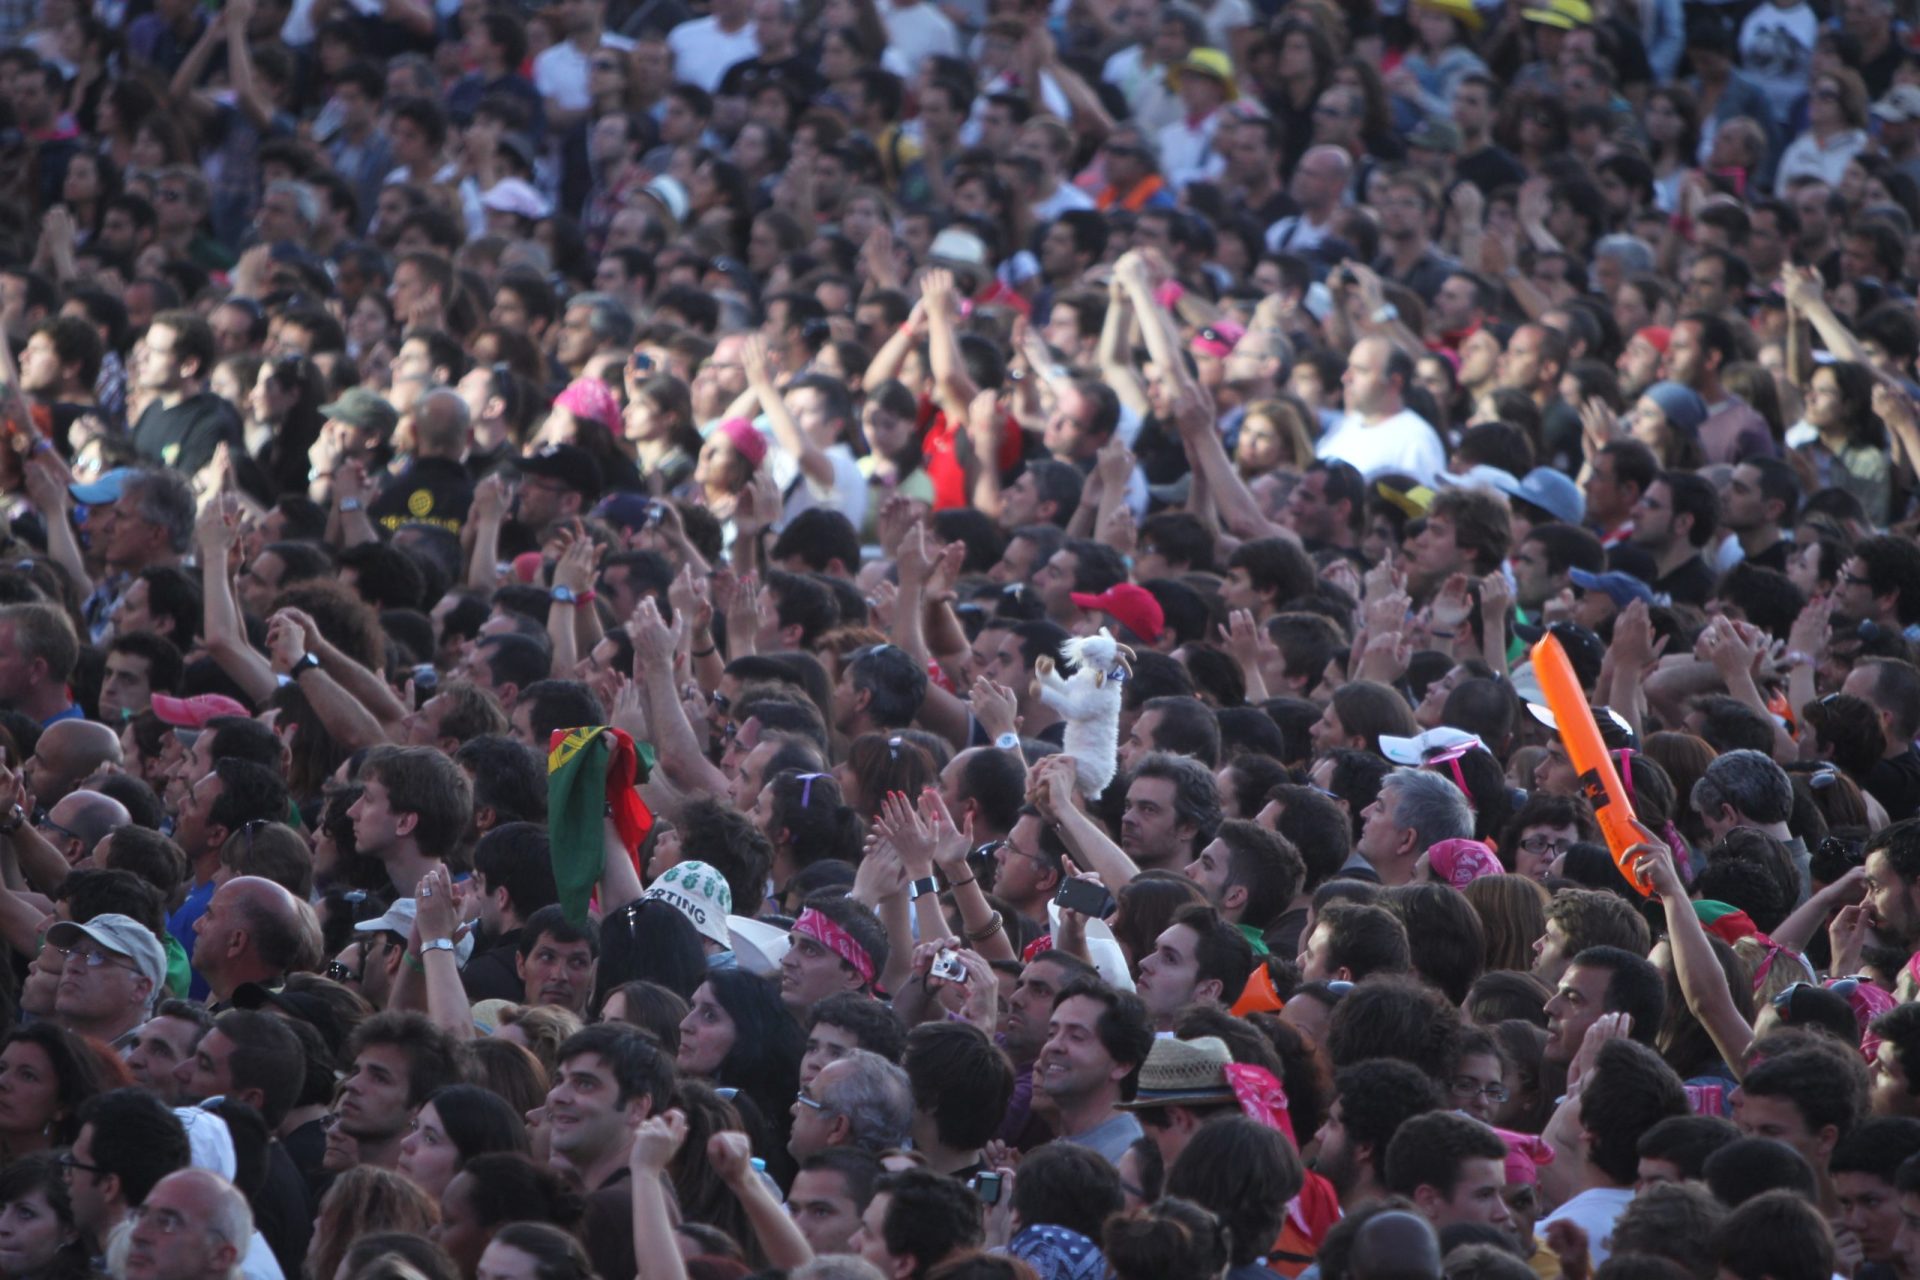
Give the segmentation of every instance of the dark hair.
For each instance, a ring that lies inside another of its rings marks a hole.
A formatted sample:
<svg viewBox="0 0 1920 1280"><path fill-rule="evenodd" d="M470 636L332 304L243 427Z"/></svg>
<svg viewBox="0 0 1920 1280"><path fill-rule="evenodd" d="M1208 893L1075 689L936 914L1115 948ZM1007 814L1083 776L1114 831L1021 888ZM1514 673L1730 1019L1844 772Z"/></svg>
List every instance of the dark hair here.
<svg viewBox="0 0 1920 1280"><path fill-rule="evenodd" d="M219 1015L214 1027L234 1045L226 1066L235 1092L257 1088L261 1094L260 1115L270 1128L276 1127L298 1100L304 1085L305 1051L283 1017L261 1010L231 1009Z"/></svg>
<svg viewBox="0 0 1920 1280"><path fill-rule="evenodd" d="M1678 1076L1646 1045L1630 1040L1612 1040L1603 1045L1581 1093L1582 1130L1589 1134L1587 1161L1616 1185L1631 1185L1636 1179L1639 1137L1661 1120L1689 1113L1686 1094Z"/></svg>
<svg viewBox="0 0 1920 1280"><path fill-rule="evenodd" d="M1745 1096L1782 1098L1801 1114L1808 1131L1817 1133L1831 1125L1838 1137L1846 1136L1865 1112L1866 1076L1858 1054L1850 1050L1842 1055L1811 1047L1766 1057L1751 1067L1742 1079L1741 1088Z"/></svg>
<svg viewBox="0 0 1920 1280"><path fill-rule="evenodd" d="M354 1032L344 1057L350 1065L368 1046L387 1046L399 1049L408 1062L408 1105L416 1108L439 1089L460 1079L457 1042L423 1013L388 1011L369 1017Z"/></svg>
<svg viewBox="0 0 1920 1280"><path fill-rule="evenodd" d="M1102 1223L1124 1207L1121 1181L1113 1165L1093 1150L1069 1143L1054 1142L1037 1148L1022 1159L1011 1205L1025 1226L1046 1225L1063 1227L1091 1239L1098 1239Z"/></svg>
<svg viewBox="0 0 1920 1280"><path fill-rule="evenodd" d="M1118 991L1097 978L1081 977L1070 981L1059 989L1051 1007L1056 1010L1067 1000L1082 997L1091 999L1105 1006L1095 1022L1095 1032L1108 1056L1118 1063L1127 1065L1131 1068L1121 1083L1121 1098L1131 1101L1137 1088L1139 1069L1150 1053L1154 1037L1153 1023L1139 997L1133 993Z"/></svg>
<svg viewBox="0 0 1920 1280"><path fill-rule="evenodd" d="M997 1132L1015 1086L1014 1070L1005 1053L978 1028L968 1023L939 1021L921 1024L909 1033L901 1064L906 1070L916 1109L931 1115L940 1142L958 1151L982 1147Z"/></svg>
<svg viewBox="0 0 1920 1280"><path fill-rule="evenodd" d="M709 972L701 936L690 918L673 903L662 899L640 899L609 913L600 922L595 1007L602 1006L613 991L637 980L650 980L688 1001Z"/></svg>
<svg viewBox="0 0 1920 1280"><path fill-rule="evenodd" d="M89 1100L125 1079L123 1072L117 1080L100 1056L80 1037L47 1020L17 1027L0 1040L0 1051L14 1043L34 1044L48 1058L56 1085L56 1111L49 1124L48 1136L59 1146L70 1146L79 1130L78 1112Z"/></svg>
<svg viewBox="0 0 1920 1280"><path fill-rule="evenodd" d="M1344 970L1351 981L1358 982L1376 973L1405 974L1412 966L1410 942L1403 918L1385 906L1350 902L1335 902L1316 913L1314 932L1324 930L1326 947L1325 968L1333 974Z"/></svg>
<svg viewBox="0 0 1920 1280"><path fill-rule="evenodd" d="M728 882L735 913L751 917L759 912L767 875L773 859L773 848L767 837L755 826L750 816L712 799L703 799L688 803L677 820L683 861L702 861L714 867Z"/></svg>
<svg viewBox="0 0 1920 1280"><path fill-rule="evenodd" d="M581 1195L557 1173L519 1153L496 1152L477 1156L468 1161L460 1171L468 1178L468 1206L482 1228L520 1221L548 1222L570 1230L581 1220L585 1205Z"/></svg>
<svg viewBox="0 0 1920 1280"><path fill-rule="evenodd" d="M1230 1232L1232 1262L1241 1267L1267 1254L1285 1220L1288 1204L1304 1184L1304 1169L1294 1145L1281 1133L1238 1113L1218 1116L1202 1124L1167 1171L1165 1193L1190 1199L1220 1216Z"/></svg>
<svg viewBox="0 0 1920 1280"><path fill-rule="evenodd" d="M558 894L551 862L548 831L542 824L526 821L509 821L494 827L479 839L472 853L474 875L484 877L487 891L505 889L513 912L522 922L541 909L558 902Z"/></svg>
<svg viewBox="0 0 1920 1280"><path fill-rule="evenodd" d="M1722 1222L1713 1237L1713 1254L1720 1272L1746 1280L1825 1280L1834 1273L1836 1253L1832 1231L1824 1215L1803 1197L1789 1190L1763 1192L1738 1207Z"/></svg>
<svg viewBox="0 0 1920 1280"><path fill-rule="evenodd" d="M716 1084L740 1090L759 1110L762 1116L777 1125L787 1113L805 1044L804 1034L780 999L777 987L744 969L714 969L707 975L706 984L735 1025L734 1044L713 1075ZM876 968L884 964L884 955L876 959Z"/></svg>
<svg viewBox="0 0 1920 1280"><path fill-rule="evenodd" d="M1681 1180L1701 1180L1707 1160L1718 1150L1741 1137L1739 1130L1731 1121L1718 1116L1688 1114L1663 1119L1644 1131L1636 1145L1637 1158L1657 1160L1673 1165Z"/></svg>
<svg viewBox="0 0 1920 1280"><path fill-rule="evenodd" d="M1472 984L1482 971L1486 946L1485 931L1474 908L1462 894L1448 885L1427 883L1398 886L1388 892L1388 906L1404 922L1413 968L1457 1005L1465 1000Z"/></svg>
<svg viewBox="0 0 1920 1280"><path fill-rule="evenodd" d="M897 1257L913 1257L918 1275L959 1251L976 1247L984 1237L978 1201L973 1192L959 1181L921 1169L910 1169L878 1178L872 1192L890 1196L882 1233L887 1251Z"/></svg>
<svg viewBox="0 0 1920 1280"><path fill-rule="evenodd" d="M1433 989L1410 977L1378 975L1354 988L1336 1005L1324 1045L1335 1066L1347 1066L1366 1058L1395 1057L1413 1063L1435 1079L1443 1078L1455 1055L1454 1047L1461 1024L1459 1012Z"/></svg>
<svg viewBox="0 0 1920 1280"><path fill-rule="evenodd" d="M827 997L813 1005L809 1011L806 1029L809 1035L815 1027L824 1024L852 1032L859 1048L875 1053L891 1062L899 1062L906 1051L907 1032L891 1008L869 995L858 992L841 992Z"/></svg>
<svg viewBox="0 0 1920 1280"><path fill-rule="evenodd" d="M557 1067L576 1057L587 1054L598 1055L607 1066L614 1080L617 1092L616 1105L623 1110L637 1097L643 1097L650 1103L650 1114L659 1114L669 1105L675 1082L673 1063L661 1051L651 1038L632 1025L619 1022L603 1022L591 1025L567 1037L557 1049L554 1060Z"/></svg>
<svg viewBox="0 0 1920 1280"><path fill-rule="evenodd" d="M459 1083L440 1088L426 1101L434 1106L447 1137L454 1145L457 1156L456 1171L477 1157L494 1152L530 1153L530 1146L523 1119L503 1097L477 1084Z"/></svg>
<svg viewBox="0 0 1920 1280"><path fill-rule="evenodd" d="M1506 1160L1506 1143L1485 1124L1458 1112L1432 1111L1411 1117L1401 1125L1387 1146L1385 1187L1394 1194L1412 1196L1420 1186L1429 1186L1450 1200L1461 1176L1463 1162L1468 1159Z"/></svg>
<svg viewBox="0 0 1920 1280"><path fill-rule="evenodd" d="M168 1174L189 1165L192 1153L183 1126L170 1108L153 1093L141 1088L116 1088L87 1099L78 1110L79 1127L92 1126L93 1132L89 1159L94 1168L86 1176L118 1175L122 1197L132 1207L142 1203L153 1186Z"/></svg>

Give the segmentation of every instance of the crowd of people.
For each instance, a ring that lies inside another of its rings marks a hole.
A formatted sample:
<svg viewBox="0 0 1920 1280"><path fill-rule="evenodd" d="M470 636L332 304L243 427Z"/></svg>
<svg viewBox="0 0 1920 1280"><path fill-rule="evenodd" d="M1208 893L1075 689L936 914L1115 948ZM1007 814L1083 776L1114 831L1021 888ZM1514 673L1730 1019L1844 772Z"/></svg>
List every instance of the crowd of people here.
<svg viewBox="0 0 1920 1280"><path fill-rule="evenodd" d="M1920 29L1908 1L1036 0L3 0L0 15L0 939L0 1280L1920 1280ZM1558 648L1588 707L1548 697L1535 658ZM1617 790L1566 718L1591 714Z"/></svg>

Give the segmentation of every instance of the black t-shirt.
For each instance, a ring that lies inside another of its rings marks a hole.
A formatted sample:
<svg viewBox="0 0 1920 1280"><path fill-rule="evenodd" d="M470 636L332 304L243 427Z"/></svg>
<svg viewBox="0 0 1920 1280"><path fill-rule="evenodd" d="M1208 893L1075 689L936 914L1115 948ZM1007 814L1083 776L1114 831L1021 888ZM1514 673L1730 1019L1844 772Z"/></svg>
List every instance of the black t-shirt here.
<svg viewBox="0 0 1920 1280"><path fill-rule="evenodd" d="M768 63L757 57L735 63L722 75L718 93L729 96L753 97L765 85L781 86L795 102L806 102L824 89L826 84L814 61L800 53L784 59Z"/></svg>
<svg viewBox="0 0 1920 1280"><path fill-rule="evenodd" d="M382 491L368 507L368 514L377 525L391 532L407 522L428 523L459 534L465 520L473 497L474 483L462 463L448 458L421 458L410 462L405 470L387 480Z"/></svg>
<svg viewBox="0 0 1920 1280"><path fill-rule="evenodd" d="M1783 537L1761 552L1745 557L1745 562L1751 564L1785 573L1789 556L1794 548L1792 544Z"/></svg>
<svg viewBox="0 0 1920 1280"><path fill-rule="evenodd" d="M1652 587L1657 594L1665 594L1674 604L1704 605L1711 594L1716 580L1710 568L1697 553L1674 571L1656 581Z"/></svg>
<svg viewBox="0 0 1920 1280"><path fill-rule="evenodd" d="M132 443L140 459L192 476L212 460L218 444L225 442L240 450L245 446L238 415L226 401L210 392L201 392L168 409L157 401L149 405L133 428Z"/></svg>
<svg viewBox="0 0 1920 1280"><path fill-rule="evenodd" d="M503 999L517 1003L523 1001L526 995L524 981L519 975L516 963L522 931L517 929L502 934L488 943L484 949L475 954L461 971L463 988L470 1001L475 1003L488 999Z"/></svg>
<svg viewBox="0 0 1920 1280"><path fill-rule="evenodd" d="M1920 815L1920 752L1910 746L1903 754L1880 760L1868 774L1864 788L1886 808L1890 821L1897 822Z"/></svg>
<svg viewBox="0 0 1920 1280"><path fill-rule="evenodd" d="M314 1233L312 1211L307 1198L307 1185L292 1157L278 1140L269 1143L266 1175L259 1190L252 1199L256 1223L285 1275L298 1275Z"/></svg>
<svg viewBox="0 0 1920 1280"><path fill-rule="evenodd" d="M1508 151L1496 144L1490 144L1483 149L1456 159L1455 171L1458 176L1470 181L1485 194L1504 186L1518 186L1529 176L1523 165Z"/></svg>

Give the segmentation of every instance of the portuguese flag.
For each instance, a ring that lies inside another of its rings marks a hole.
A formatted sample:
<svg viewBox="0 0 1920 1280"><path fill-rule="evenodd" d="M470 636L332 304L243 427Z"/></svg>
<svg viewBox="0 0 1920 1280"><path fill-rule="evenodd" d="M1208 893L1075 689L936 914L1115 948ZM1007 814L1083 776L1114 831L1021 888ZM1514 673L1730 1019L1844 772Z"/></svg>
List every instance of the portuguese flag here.
<svg viewBox="0 0 1920 1280"><path fill-rule="evenodd" d="M578 928L589 927L588 905L604 866L604 820L611 816L623 844L637 867L639 850L653 824L653 816L635 788L648 777L655 758L651 745L637 744L624 732L605 725L553 731L548 761L550 855L560 900L568 920Z"/></svg>

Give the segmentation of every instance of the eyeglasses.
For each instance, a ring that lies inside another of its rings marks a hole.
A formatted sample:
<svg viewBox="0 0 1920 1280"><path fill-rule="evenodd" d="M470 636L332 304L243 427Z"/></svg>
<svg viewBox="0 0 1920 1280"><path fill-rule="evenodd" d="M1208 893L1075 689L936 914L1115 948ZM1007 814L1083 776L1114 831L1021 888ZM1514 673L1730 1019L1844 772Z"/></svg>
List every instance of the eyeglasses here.
<svg viewBox="0 0 1920 1280"><path fill-rule="evenodd" d="M1827 990L1844 998L1850 996L1861 985L1861 979L1849 977L1836 980L1824 988L1814 983L1802 981L1794 983L1777 994L1771 1001L1773 1009L1784 1021L1791 1021L1791 1005L1801 989L1818 990Z"/></svg>
<svg viewBox="0 0 1920 1280"><path fill-rule="evenodd" d="M1510 1095L1506 1087L1498 1082L1482 1083L1470 1077L1455 1077L1450 1083L1450 1089L1452 1096L1458 1099L1470 1099L1476 1096L1482 1097L1490 1103L1501 1104L1507 1101Z"/></svg>
<svg viewBox="0 0 1920 1280"><path fill-rule="evenodd" d="M211 1225L191 1223L184 1215L170 1208L154 1209L144 1205L131 1209L129 1216L132 1222L137 1226L151 1222L155 1231L164 1236L178 1235L182 1230L195 1226L221 1240L226 1241L225 1234Z"/></svg>
<svg viewBox="0 0 1920 1280"><path fill-rule="evenodd" d="M357 984L362 981L362 975L355 972L342 962L336 960L328 963L323 971L325 977L344 985Z"/></svg>
<svg viewBox="0 0 1920 1280"><path fill-rule="evenodd" d="M77 1159L68 1151L59 1155L56 1159L57 1166L65 1172L70 1173L76 1170L99 1174L109 1172L102 1167L82 1162Z"/></svg>
<svg viewBox="0 0 1920 1280"><path fill-rule="evenodd" d="M824 1112L826 1109L824 1104L809 1096L804 1089L796 1093L796 1103L815 1111Z"/></svg>
<svg viewBox="0 0 1920 1280"><path fill-rule="evenodd" d="M65 838L87 843L84 837L70 828L57 823L48 818L44 818L36 824L39 829L45 832L53 832Z"/></svg>
<svg viewBox="0 0 1920 1280"><path fill-rule="evenodd" d="M1818 100L1837 101L1841 99L1841 92L1833 86L1819 86L1812 91L1811 97Z"/></svg>
<svg viewBox="0 0 1920 1280"><path fill-rule="evenodd" d="M1565 852L1574 842L1556 837L1536 834L1519 840L1519 847L1526 852L1536 855Z"/></svg>
<svg viewBox="0 0 1920 1280"><path fill-rule="evenodd" d="M111 966L116 967L135 968L131 963L121 964L120 959L96 948L65 948L53 945L52 949L65 960L77 955L82 957L86 966L91 969Z"/></svg>
<svg viewBox="0 0 1920 1280"><path fill-rule="evenodd" d="M173 203L184 202L186 198L185 193L171 189L159 189L156 193L156 199L162 203Z"/></svg>
<svg viewBox="0 0 1920 1280"><path fill-rule="evenodd" d="M1871 586L1871 578L1858 575L1842 570L1839 574L1839 580L1846 585L1861 586Z"/></svg>

